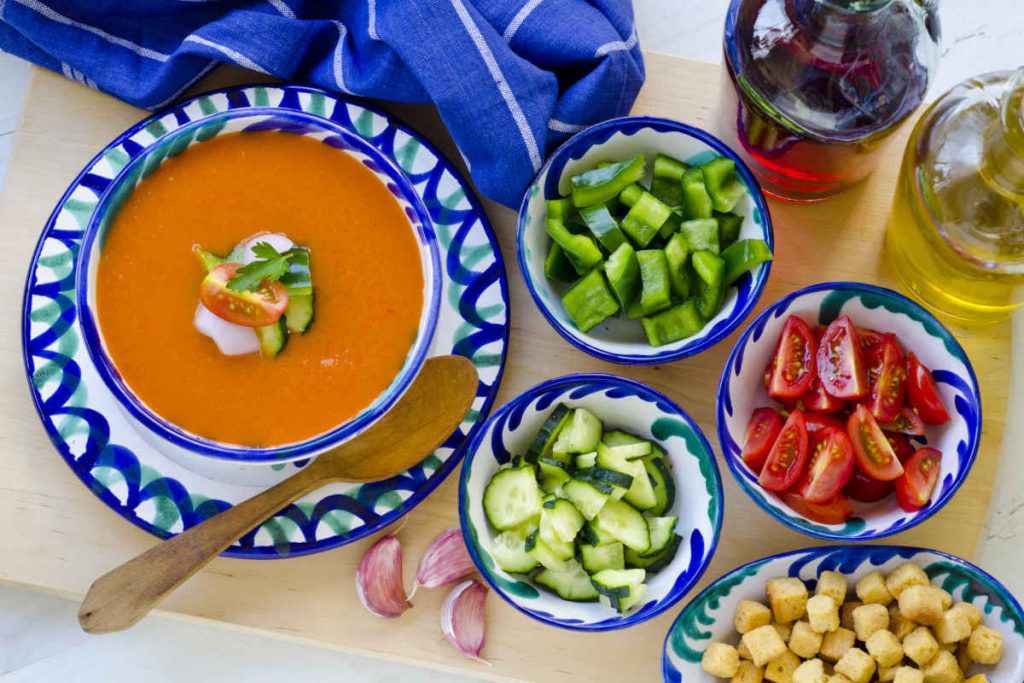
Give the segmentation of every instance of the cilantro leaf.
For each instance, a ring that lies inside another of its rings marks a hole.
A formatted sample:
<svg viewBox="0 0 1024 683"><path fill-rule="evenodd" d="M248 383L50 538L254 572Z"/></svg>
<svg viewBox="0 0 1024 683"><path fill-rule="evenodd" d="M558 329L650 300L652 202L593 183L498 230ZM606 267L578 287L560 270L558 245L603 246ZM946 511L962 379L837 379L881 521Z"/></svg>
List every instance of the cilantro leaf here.
<svg viewBox="0 0 1024 683"><path fill-rule="evenodd" d="M259 259L238 269L227 285L228 289L235 291L253 291L259 288L263 282L270 282L277 281L288 272L288 264L293 255L290 251L282 255L267 242L260 242L253 246L253 252Z"/></svg>

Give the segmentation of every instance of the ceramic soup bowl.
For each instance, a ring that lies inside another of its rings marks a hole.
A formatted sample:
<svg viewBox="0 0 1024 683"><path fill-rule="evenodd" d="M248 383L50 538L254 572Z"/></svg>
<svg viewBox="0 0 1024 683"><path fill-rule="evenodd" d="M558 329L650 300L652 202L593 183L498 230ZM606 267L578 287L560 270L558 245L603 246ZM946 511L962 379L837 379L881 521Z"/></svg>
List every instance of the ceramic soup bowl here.
<svg viewBox="0 0 1024 683"><path fill-rule="evenodd" d="M700 578L715 552L723 519L723 495L715 458L699 427L684 411L659 392L630 380L602 374L578 374L552 379L522 393L494 413L470 444L460 477L459 510L463 534L470 553L482 576L503 599L525 614L541 622L565 628L586 631L602 631L628 627L654 617L676 603ZM500 465L525 452L549 413L559 402L571 408L585 407L601 419L607 429L621 429L658 443L667 453L676 490L675 503L665 514L679 516L677 531L683 538L674 560L662 570L647 577L648 592L644 601L625 616L600 603L569 602L533 584L528 578L501 570L492 557L491 550L496 533L489 525L481 503L485 487Z"/></svg>
<svg viewBox="0 0 1024 683"><path fill-rule="evenodd" d="M895 291L857 282L824 282L795 291L765 309L742 334L725 365L718 390L718 437L726 462L742 489L766 512L785 525L807 535L831 540L862 541L886 537L906 530L931 517L953 497L966 478L978 452L982 421L979 386L967 354L950 332L922 307ZM923 437L910 437L915 446L926 444L942 451L941 474L929 504L916 512L907 512L898 505L894 494L873 503L854 502L854 516L843 524L821 524L795 512L776 495L758 485L758 476L740 458L747 426L754 409L765 406L782 407L767 395L763 382L763 373L775 351L783 324L789 315L796 315L812 326L827 325L840 315L848 315L857 327L895 334L905 350L914 352L925 366L931 369L940 394L951 419L941 426L928 426Z"/></svg>
<svg viewBox="0 0 1024 683"><path fill-rule="evenodd" d="M762 239L773 249L772 223L764 197L756 180L744 163L727 145L703 130L667 119L637 116L613 119L590 127L573 136L555 151L527 191L519 210L517 233L517 246L520 269L534 301L548 321L562 337L581 350L606 361L625 364L659 364L695 355L711 347L729 335L748 315L761 295L772 265L765 263L745 274L727 291L724 303L718 314L696 335L659 347L650 346L639 322L619 316L612 317L585 333L576 328L564 309L560 298L568 286L549 282L544 275L544 262L551 241L545 230L546 200L568 194L571 177L593 167L600 161L626 159L642 153L651 161L657 153L663 153L692 165L700 165L721 156L735 160L737 172L748 192L733 211L744 218L739 239Z"/></svg>
<svg viewBox="0 0 1024 683"><path fill-rule="evenodd" d="M668 683L714 683L721 680L703 671L700 660L705 649L713 642L737 643L739 637L734 628L733 616L740 601L746 599L765 603L765 583L770 579L782 577L799 577L813 593L818 575L829 569L847 575L850 587L866 574L876 571L886 574L905 562L917 563L927 574L934 584L949 592L955 601L970 602L982 612L983 624L1003 634L1004 651L1001 661L995 666L973 665L968 674L985 673L991 683L1014 683L1024 680L1024 614L1020 605L1000 582L966 560L934 550L900 546L872 545L842 545L805 549L766 557L736 568L713 582L686 605L673 624L665 639L662 663L664 681Z"/></svg>

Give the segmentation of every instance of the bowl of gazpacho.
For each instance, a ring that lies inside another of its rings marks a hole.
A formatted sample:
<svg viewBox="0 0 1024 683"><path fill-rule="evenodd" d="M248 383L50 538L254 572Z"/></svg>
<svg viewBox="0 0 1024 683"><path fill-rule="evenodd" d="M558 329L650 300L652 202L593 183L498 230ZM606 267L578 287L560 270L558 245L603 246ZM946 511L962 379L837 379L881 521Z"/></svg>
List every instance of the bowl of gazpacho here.
<svg viewBox="0 0 1024 683"><path fill-rule="evenodd" d="M165 135L129 161L105 190L83 238L76 294L86 347L108 389L147 439L171 457L200 455L251 464L283 462L316 455L356 435L386 413L413 380L426 357L434 333L442 286L436 237L429 214L404 173L372 145L328 119L255 107L232 110Z"/></svg>

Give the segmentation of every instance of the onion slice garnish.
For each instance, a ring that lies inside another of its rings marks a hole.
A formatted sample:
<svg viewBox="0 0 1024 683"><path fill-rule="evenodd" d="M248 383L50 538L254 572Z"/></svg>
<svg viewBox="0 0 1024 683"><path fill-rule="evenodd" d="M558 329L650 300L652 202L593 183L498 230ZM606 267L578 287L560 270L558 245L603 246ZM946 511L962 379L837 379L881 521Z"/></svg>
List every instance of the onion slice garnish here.
<svg viewBox="0 0 1024 683"><path fill-rule="evenodd" d="M407 598L403 585L402 551L400 543L394 535L388 534L381 538L366 551L359 565L356 575L356 588L358 597L363 606L374 615L384 618L397 618L411 606Z"/></svg>
<svg viewBox="0 0 1024 683"><path fill-rule="evenodd" d="M456 586L447 597L443 605L440 619L442 631L448 641L461 653L469 658L490 664L480 656L485 643L485 606L488 589L476 579L470 579Z"/></svg>
<svg viewBox="0 0 1024 683"><path fill-rule="evenodd" d="M224 320L199 303L194 316L193 323L196 330L212 339L222 354L230 356L254 353L259 352L259 340L253 328L239 325Z"/></svg>

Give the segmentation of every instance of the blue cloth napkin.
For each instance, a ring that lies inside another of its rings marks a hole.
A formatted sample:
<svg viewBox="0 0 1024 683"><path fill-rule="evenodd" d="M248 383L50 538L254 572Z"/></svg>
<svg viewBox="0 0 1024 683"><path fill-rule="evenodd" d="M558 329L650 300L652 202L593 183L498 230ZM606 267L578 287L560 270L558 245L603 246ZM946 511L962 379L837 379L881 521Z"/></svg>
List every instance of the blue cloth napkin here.
<svg viewBox="0 0 1024 683"><path fill-rule="evenodd" d="M367 97L406 102L433 102L462 153L480 192L506 205L515 207L549 151L571 134L589 124L627 113L642 83L644 72L630 0L92 0L0 0L0 48L136 105L154 110L168 104L218 63L230 62L284 79Z"/></svg>

